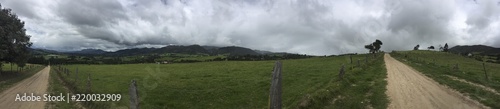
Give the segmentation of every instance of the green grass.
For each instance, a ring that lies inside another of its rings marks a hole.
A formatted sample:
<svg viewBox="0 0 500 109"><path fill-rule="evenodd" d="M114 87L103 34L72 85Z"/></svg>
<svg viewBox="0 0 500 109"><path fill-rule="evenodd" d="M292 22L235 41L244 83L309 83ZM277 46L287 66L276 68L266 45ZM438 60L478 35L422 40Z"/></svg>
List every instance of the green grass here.
<svg viewBox="0 0 500 109"><path fill-rule="evenodd" d="M12 86L16 83L25 79L32 76L34 74L38 72L44 68L44 66L38 65L32 65L32 68L30 69L26 69L20 72L17 72L16 70L17 66L15 65L12 66L14 67L12 71L10 69L10 64L4 64L3 69L1 72L3 73L0 76L0 92L1 92L7 89Z"/></svg>
<svg viewBox="0 0 500 109"><path fill-rule="evenodd" d="M88 74L90 73L92 78L92 93L117 94L122 94L124 98L118 102L106 102L113 107L129 107L128 88L131 80L136 79L138 84L141 108L253 108L267 108L271 76L275 61L218 61L216 62L184 63L180 64L136 64L114 65L72 65L62 66L72 70L71 76L62 76L73 81L75 77L74 72L78 67L80 80L78 82L79 86L83 87ZM385 79L386 73L383 61L383 57L379 55L376 60L370 58L371 67L360 67L349 70L353 64L349 64L349 56L331 57L317 57L305 59L287 60L282 60L283 66L282 72L283 78L283 108L296 108L300 107L311 108L319 107L324 108L330 108L334 107L345 108L368 107L383 108L387 107L387 98L385 94ZM346 64L347 75L345 79L339 80L337 74L342 64ZM355 55L352 60L365 59L365 55ZM344 97L333 103L328 103L339 95ZM315 105L300 105L305 102ZM53 70L57 67L53 65ZM360 101L368 101L363 103Z"/></svg>
<svg viewBox="0 0 500 109"><path fill-rule="evenodd" d="M48 94L54 95L58 95L61 93L63 93L63 95L66 95L66 93L71 92L67 89L66 89L63 83L58 77L56 73L54 68L51 68L49 82ZM74 109L78 108L75 104L75 102L61 102L55 101L53 102L47 102L46 108L55 109Z"/></svg>
<svg viewBox="0 0 500 109"><path fill-rule="evenodd" d="M2 63L2 64L1 68L2 67L1 71L4 72L8 72L17 71L17 67L18 68L16 64L12 64L12 67L10 63Z"/></svg>
<svg viewBox="0 0 500 109"><path fill-rule="evenodd" d="M491 87L498 92L500 88L500 74L496 72L500 71L500 64L485 63L485 68L487 69L489 80L485 79L485 76L482 64L483 62L453 54L441 52L423 51L407 51L403 52L395 52L391 53L392 56L401 61L411 66L417 70L423 73L427 76L432 78L441 84L446 85L462 93L466 93L468 95L472 98L484 104L493 108L500 108L500 104L497 103L500 101L500 96L484 90L475 86L469 84L454 80L445 75L449 75L457 77L468 81L474 83L483 85L487 87ZM457 64L460 66L458 71L451 68Z"/></svg>

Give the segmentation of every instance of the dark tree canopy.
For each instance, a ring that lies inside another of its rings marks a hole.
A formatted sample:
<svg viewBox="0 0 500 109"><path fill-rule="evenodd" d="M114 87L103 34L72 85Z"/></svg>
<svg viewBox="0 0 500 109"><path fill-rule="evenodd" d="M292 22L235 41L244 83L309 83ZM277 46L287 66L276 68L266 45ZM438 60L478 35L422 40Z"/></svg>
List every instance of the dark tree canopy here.
<svg viewBox="0 0 500 109"><path fill-rule="evenodd" d="M375 53L379 51L381 47L382 44L383 46L383 43L379 40L377 39L376 41L371 44L365 45L365 48L369 50L370 53Z"/></svg>
<svg viewBox="0 0 500 109"><path fill-rule="evenodd" d="M28 59L29 53L28 48L33 44L28 40L30 40L30 36L26 34L26 29L24 29L24 22L19 19L18 18L15 14L11 12L11 9L7 9L2 7L0 3L0 10L1 8L0 15L0 62L8 62L15 63L19 66L23 67L27 61Z"/></svg>
<svg viewBox="0 0 500 109"><path fill-rule="evenodd" d="M374 52L375 48L372 44L367 44L369 45L365 45L365 48L369 50L370 53Z"/></svg>
<svg viewBox="0 0 500 109"><path fill-rule="evenodd" d="M429 49L435 49L435 47L434 46L430 46L430 47L427 48Z"/></svg>
<svg viewBox="0 0 500 109"><path fill-rule="evenodd" d="M448 52L448 46L447 42L444 46L443 50L444 52Z"/></svg>
<svg viewBox="0 0 500 109"><path fill-rule="evenodd" d="M413 50L419 50L419 47L421 46L417 45L416 45Z"/></svg>

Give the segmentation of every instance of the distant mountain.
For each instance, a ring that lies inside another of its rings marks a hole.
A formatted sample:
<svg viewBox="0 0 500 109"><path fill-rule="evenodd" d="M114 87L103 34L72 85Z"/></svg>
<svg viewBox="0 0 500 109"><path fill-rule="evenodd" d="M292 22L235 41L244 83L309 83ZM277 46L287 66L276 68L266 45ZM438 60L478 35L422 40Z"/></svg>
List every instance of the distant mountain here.
<svg viewBox="0 0 500 109"><path fill-rule="evenodd" d="M259 53L258 53L253 50L247 48L234 46L230 46L228 47L223 47L219 48L214 52L217 54L221 54L238 55L259 55Z"/></svg>
<svg viewBox="0 0 500 109"><path fill-rule="evenodd" d="M485 55L499 55L500 53L500 48L496 48L488 46L482 45L466 45L464 46L456 46L449 49L450 52L455 53L473 53L471 52L479 53Z"/></svg>
<svg viewBox="0 0 500 109"><path fill-rule="evenodd" d="M99 49L84 49L79 51L74 51L66 52L64 53L77 54L92 55L94 55L107 53L109 52Z"/></svg>
<svg viewBox="0 0 500 109"><path fill-rule="evenodd" d="M198 45L192 45L188 46L168 46L160 48L152 52L155 53L174 53L191 54L209 54L209 51L202 47Z"/></svg>
<svg viewBox="0 0 500 109"><path fill-rule="evenodd" d="M30 49L32 53L45 55L46 54L56 54L79 55L94 55L115 56L131 56L135 55L156 54L172 53L187 54L201 54L218 55L222 54L233 55L250 55L273 54L289 54L287 53L276 53L268 51L254 50L248 48L233 46L224 47L210 46L191 45L187 46L175 45L166 46L161 48L138 48L124 49L113 52L108 52L103 50L97 49L84 49L79 51L61 52L56 51L52 50L38 49Z"/></svg>
<svg viewBox="0 0 500 109"><path fill-rule="evenodd" d="M267 51L257 50L253 50L256 52L260 54L273 54L273 52Z"/></svg>
<svg viewBox="0 0 500 109"><path fill-rule="evenodd" d="M218 49L222 47L212 46L202 46L204 49L209 50L209 51L213 49Z"/></svg>
<svg viewBox="0 0 500 109"><path fill-rule="evenodd" d="M147 54L152 52L158 49L159 48L130 48L132 49L128 49L118 50L119 51L105 53L104 55L111 56L125 56L138 55Z"/></svg>
<svg viewBox="0 0 500 109"><path fill-rule="evenodd" d="M43 49L37 48L28 48L28 50L32 53L30 54L39 55L54 54L60 54L60 52L52 50Z"/></svg>

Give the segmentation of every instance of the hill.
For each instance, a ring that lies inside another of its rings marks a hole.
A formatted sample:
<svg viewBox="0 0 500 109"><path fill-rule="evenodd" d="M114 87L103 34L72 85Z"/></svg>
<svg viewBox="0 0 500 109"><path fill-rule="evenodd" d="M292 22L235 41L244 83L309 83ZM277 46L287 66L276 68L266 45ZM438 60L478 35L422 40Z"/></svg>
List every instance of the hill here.
<svg viewBox="0 0 500 109"><path fill-rule="evenodd" d="M225 47L219 48L213 53L217 54L221 54L238 55L258 55L260 54L255 51L247 48L246 48L234 46L228 46L230 47Z"/></svg>
<svg viewBox="0 0 500 109"><path fill-rule="evenodd" d="M163 47L153 51L153 53L173 53L190 54L209 54L209 52L204 48L198 45L182 46L174 45L176 46L169 46Z"/></svg>
<svg viewBox="0 0 500 109"><path fill-rule="evenodd" d="M90 55L94 55L107 53L109 52L99 49L85 49L78 51L74 51L66 52L64 53L75 54L79 54Z"/></svg>
<svg viewBox="0 0 500 109"><path fill-rule="evenodd" d="M97 55L106 56L131 56L136 55L159 54L172 53L185 54L196 55L200 54L211 55L230 55L234 56L243 55L253 55L270 54L274 54L274 52L257 50L253 50L248 48L235 46L222 47L212 46L188 45L190 46L175 45L166 46L161 48L136 48L124 49L112 52L108 52L103 50L97 49L84 49L79 51L75 51L63 52L51 50L41 49L35 49L31 48L30 50L32 54L39 55L56 54L79 55L86 55L84 56L92 55L99 56ZM279 53L282 54L290 54L288 53Z"/></svg>
<svg viewBox="0 0 500 109"><path fill-rule="evenodd" d="M488 46L482 45L466 45L462 46L456 46L449 49L450 52L455 53L477 53L483 55L500 55L500 48L496 48Z"/></svg>
<svg viewBox="0 0 500 109"><path fill-rule="evenodd" d="M60 54L60 52L54 50L50 50L37 48L28 48L28 49L31 53L32 54L36 55L40 55L55 54Z"/></svg>

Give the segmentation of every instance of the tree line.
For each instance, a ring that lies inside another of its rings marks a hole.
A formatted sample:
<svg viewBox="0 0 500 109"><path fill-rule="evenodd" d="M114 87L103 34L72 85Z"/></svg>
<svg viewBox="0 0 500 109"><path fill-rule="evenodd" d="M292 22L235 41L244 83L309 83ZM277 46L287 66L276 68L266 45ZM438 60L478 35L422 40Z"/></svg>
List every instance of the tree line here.
<svg viewBox="0 0 500 109"><path fill-rule="evenodd" d="M0 3L0 74L1 74L3 63L7 62L16 64L21 67L25 66L29 56L30 55L28 49L32 44L30 41L30 36L26 34L26 30L24 27L24 22L19 19L16 14L11 11L11 9L5 8L4 9Z"/></svg>

